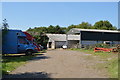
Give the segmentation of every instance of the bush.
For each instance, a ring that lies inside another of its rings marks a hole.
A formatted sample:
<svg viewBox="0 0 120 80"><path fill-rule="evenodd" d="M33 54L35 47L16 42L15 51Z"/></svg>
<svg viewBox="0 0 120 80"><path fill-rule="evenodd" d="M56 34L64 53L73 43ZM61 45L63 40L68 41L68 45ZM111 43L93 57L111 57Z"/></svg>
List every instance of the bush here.
<svg viewBox="0 0 120 80"><path fill-rule="evenodd" d="M97 44L95 45L96 47L107 48L116 47L118 45L116 44Z"/></svg>
<svg viewBox="0 0 120 80"><path fill-rule="evenodd" d="M116 48L117 45L115 43L114 45L112 44L113 45L107 44L97 44L93 45L84 45L83 49L88 50L89 49L90 50L96 48L94 47L107 48L111 48L115 47L114 51L112 52L120 52L120 45Z"/></svg>
<svg viewBox="0 0 120 80"><path fill-rule="evenodd" d="M85 45L83 49L87 49L86 50L95 48L95 45Z"/></svg>
<svg viewBox="0 0 120 80"><path fill-rule="evenodd" d="M117 50L120 54L120 45L117 46Z"/></svg>

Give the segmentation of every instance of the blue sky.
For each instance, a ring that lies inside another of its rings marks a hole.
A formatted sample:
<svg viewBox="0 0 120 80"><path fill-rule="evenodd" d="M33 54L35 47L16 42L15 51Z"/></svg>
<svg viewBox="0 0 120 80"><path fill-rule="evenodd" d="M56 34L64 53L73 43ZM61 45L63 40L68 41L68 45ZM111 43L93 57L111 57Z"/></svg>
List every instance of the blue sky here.
<svg viewBox="0 0 120 80"><path fill-rule="evenodd" d="M84 22L88 22L92 24L93 24L98 21L103 20L109 20L113 25L117 27L118 25L118 3L116 2L3 2L2 5L2 14L3 20L5 17L8 21L9 25L11 29L16 29L27 30L29 27L34 28L32 27L44 26L55 25L59 25L63 27L66 27L72 24L79 24L84 21Z"/></svg>

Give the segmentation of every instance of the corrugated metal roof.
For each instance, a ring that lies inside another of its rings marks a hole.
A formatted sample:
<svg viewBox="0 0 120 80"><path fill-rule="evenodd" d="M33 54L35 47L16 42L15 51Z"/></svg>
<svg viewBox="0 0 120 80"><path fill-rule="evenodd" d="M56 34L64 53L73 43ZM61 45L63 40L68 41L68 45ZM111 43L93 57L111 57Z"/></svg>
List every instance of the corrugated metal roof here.
<svg viewBox="0 0 120 80"><path fill-rule="evenodd" d="M46 34L49 38L49 42L51 42L51 40L58 41L66 41L66 34ZM68 40L80 40L80 35L68 35Z"/></svg>
<svg viewBox="0 0 120 80"><path fill-rule="evenodd" d="M71 30L67 32L67 34L76 33L80 33L80 31L85 31L98 32L107 32L116 33L120 33L120 31L114 30L105 30L93 29L82 29L76 28L72 28Z"/></svg>

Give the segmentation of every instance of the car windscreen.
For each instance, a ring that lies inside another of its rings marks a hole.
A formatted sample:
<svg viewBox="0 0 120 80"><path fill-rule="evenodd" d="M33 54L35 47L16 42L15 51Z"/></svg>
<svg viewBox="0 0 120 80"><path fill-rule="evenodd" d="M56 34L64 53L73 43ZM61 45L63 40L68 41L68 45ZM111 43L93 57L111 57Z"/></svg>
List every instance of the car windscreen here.
<svg viewBox="0 0 120 80"><path fill-rule="evenodd" d="M25 37L18 37L18 43L23 44L29 44L29 43Z"/></svg>

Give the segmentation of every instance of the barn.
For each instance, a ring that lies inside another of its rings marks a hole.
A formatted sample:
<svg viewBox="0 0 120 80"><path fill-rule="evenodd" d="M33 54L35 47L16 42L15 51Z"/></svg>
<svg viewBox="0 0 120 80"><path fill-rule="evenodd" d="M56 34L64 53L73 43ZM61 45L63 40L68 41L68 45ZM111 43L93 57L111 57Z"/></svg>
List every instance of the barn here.
<svg viewBox="0 0 120 80"><path fill-rule="evenodd" d="M70 41L71 41L69 44L69 46L74 47L76 46L80 39L80 36L79 35L75 35L71 34L70 35L64 34L46 34L46 36L50 39L48 41L47 48L55 49L58 48L62 48L62 46L68 44L65 42ZM68 37L68 38L67 39L67 37Z"/></svg>
<svg viewBox="0 0 120 80"><path fill-rule="evenodd" d="M76 34L80 36L79 42L78 43L80 48L83 46L96 44L100 43L104 43L106 41L107 42L108 41L112 43L113 44L120 44L120 31L110 30L105 30L91 29L84 29L72 28L71 30L67 32L67 35L73 34L76 35ZM69 47L69 43L71 42L67 41Z"/></svg>

